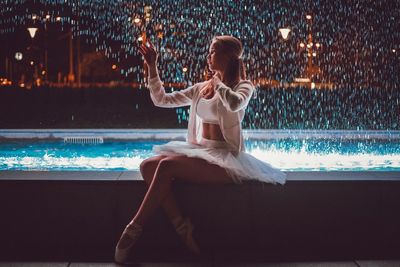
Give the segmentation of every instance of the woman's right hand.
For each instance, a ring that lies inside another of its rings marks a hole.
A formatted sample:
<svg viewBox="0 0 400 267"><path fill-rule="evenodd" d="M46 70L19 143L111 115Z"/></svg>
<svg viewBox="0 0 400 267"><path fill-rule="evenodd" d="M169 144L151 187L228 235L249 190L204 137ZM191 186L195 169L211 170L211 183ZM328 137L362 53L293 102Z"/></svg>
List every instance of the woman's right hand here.
<svg viewBox="0 0 400 267"><path fill-rule="evenodd" d="M156 66L157 59L158 57L158 53L155 48L153 44L148 40L147 43L149 44L148 48L143 42L139 48L139 52L143 55L145 62L149 68L150 67Z"/></svg>

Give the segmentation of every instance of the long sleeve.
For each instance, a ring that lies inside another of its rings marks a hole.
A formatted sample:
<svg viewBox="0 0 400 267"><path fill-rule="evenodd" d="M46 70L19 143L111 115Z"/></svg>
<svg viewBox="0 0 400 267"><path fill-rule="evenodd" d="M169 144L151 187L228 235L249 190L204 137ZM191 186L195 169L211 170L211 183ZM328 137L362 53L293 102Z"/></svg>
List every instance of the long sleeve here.
<svg viewBox="0 0 400 267"><path fill-rule="evenodd" d="M149 78L148 82L148 86L147 86L150 91L150 96L154 104L159 107L175 107L186 106L191 104L196 84L189 87L183 90L177 91L170 93L166 93L161 81L158 75L155 77Z"/></svg>
<svg viewBox="0 0 400 267"><path fill-rule="evenodd" d="M242 81L237 85L235 90L233 90L229 87L225 85L222 81L215 76L216 82L216 92L218 93L221 100L224 106L230 111L235 112L245 108L248 104L251 98L252 94L254 90L254 85L250 81L246 80Z"/></svg>

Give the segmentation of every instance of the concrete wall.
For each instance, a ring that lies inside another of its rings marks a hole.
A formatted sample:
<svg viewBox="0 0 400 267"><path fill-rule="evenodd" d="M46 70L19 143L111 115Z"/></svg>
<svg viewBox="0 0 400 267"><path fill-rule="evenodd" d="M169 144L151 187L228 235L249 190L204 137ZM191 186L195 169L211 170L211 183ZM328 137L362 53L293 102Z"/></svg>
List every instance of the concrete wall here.
<svg viewBox="0 0 400 267"><path fill-rule="evenodd" d="M207 186L175 182L173 190L184 213L191 217L195 227L194 234L204 252L204 257L227 261L240 260L253 261L264 260L326 260L398 258L400 252L400 181L303 181L287 181L284 186L267 184L252 181L242 185ZM48 180L0 180L0 260L53 260L112 261L115 246L124 228L138 208L146 191L146 184L140 180L121 180L117 181L103 180L78 181ZM145 226L143 235L132 254L132 260L145 261L175 261L193 259L175 233L161 208Z"/></svg>

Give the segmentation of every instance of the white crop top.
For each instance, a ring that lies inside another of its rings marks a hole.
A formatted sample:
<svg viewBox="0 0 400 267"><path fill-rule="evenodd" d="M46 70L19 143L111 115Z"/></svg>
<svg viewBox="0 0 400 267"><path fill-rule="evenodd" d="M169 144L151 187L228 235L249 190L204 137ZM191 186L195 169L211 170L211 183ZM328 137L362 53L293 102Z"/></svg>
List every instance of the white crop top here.
<svg viewBox="0 0 400 267"><path fill-rule="evenodd" d="M198 116L202 119L203 123L219 124L218 116L217 107L218 94L216 92L213 97L210 99L206 99L202 97L200 98L198 103L196 112Z"/></svg>

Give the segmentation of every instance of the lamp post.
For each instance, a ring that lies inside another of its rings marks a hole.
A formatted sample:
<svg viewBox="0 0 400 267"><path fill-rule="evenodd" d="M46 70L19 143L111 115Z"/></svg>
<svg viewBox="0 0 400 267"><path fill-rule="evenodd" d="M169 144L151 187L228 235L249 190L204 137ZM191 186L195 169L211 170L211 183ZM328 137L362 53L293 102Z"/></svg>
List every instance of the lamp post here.
<svg viewBox="0 0 400 267"><path fill-rule="evenodd" d="M31 38L32 42L31 47L32 50L33 48L33 40L35 36L38 29L37 27L28 27L27 29ZM36 84L36 79L38 74L37 73L37 67L35 64L34 69L32 76L32 86ZM31 60L30 65L33 66L35 62ZM33 15L32 18L33 19L35 20L36 19L36 15Z"/></svg>
<svg viewBox="0 0 400 267"><path fill-rule="evenodd" d="M320 42L315 44L313 43L312 28L312 19L313 21L312 15L308 14L306 16L308 32L307 39L307 43L300 43L300 48L305 48L307 53L307 65L305 69L305 73L306 77L310 79L310 82L314 76L319 73L319 68L313 64L313 57L317 57L317 53L314 49L314 45L318 50L321 46Z"/></svg>
<svg viewBox="0 0 400 267"><path fill-rule="evenodd" d="M147 28L147 25L151 19L152 15L151 14L152 10L152 6L145 6L144 9L144 17L138 16L135 17L133 21L139 27L141 32L139 38L138 36L138 41L141 43L146 45L147 40L147 36L146 32ZM147 82L148 70L147 66L144 61L143 63L144 75L144 80L145 84Z"/></svg>
<svg viewBox="0 0 400 267"><path fill-rule="evenodd" d="M51 19L51 17L48 13L42 20L42 21L44 25L44 39L45 37L44 44L44 71L41 72L42 75L44 75L44 78L47 83L48 81L48 34L48 23ZM36 27L29 27L28 30L30 35L32 39L34 38L38 30L38 28ZM32 18L34 21L38 19L38 16L36 15L32 15ZM59 21L58 18L57 21Z"/></svg>
<svg viewBox="0 0 400 267"><path fill-rule="evenodd" d="M313 82L314 76L320 72L319 68L313 64L313 57L316 57L317 55L316 49L322 48L320 43L313 43L312 26L312 20L313 18L311 14L306 14L307 26L307 42L300 42L299 46L301 50L305 49L307 54L307 62L305 67L304 72L305 77L301 78L296 78L295 81L301 83L310 83L311 88L316 85ZM284 28L280 28L279 31L283 39L286 41L291 30L290 28L286 27Z"/></svg>

